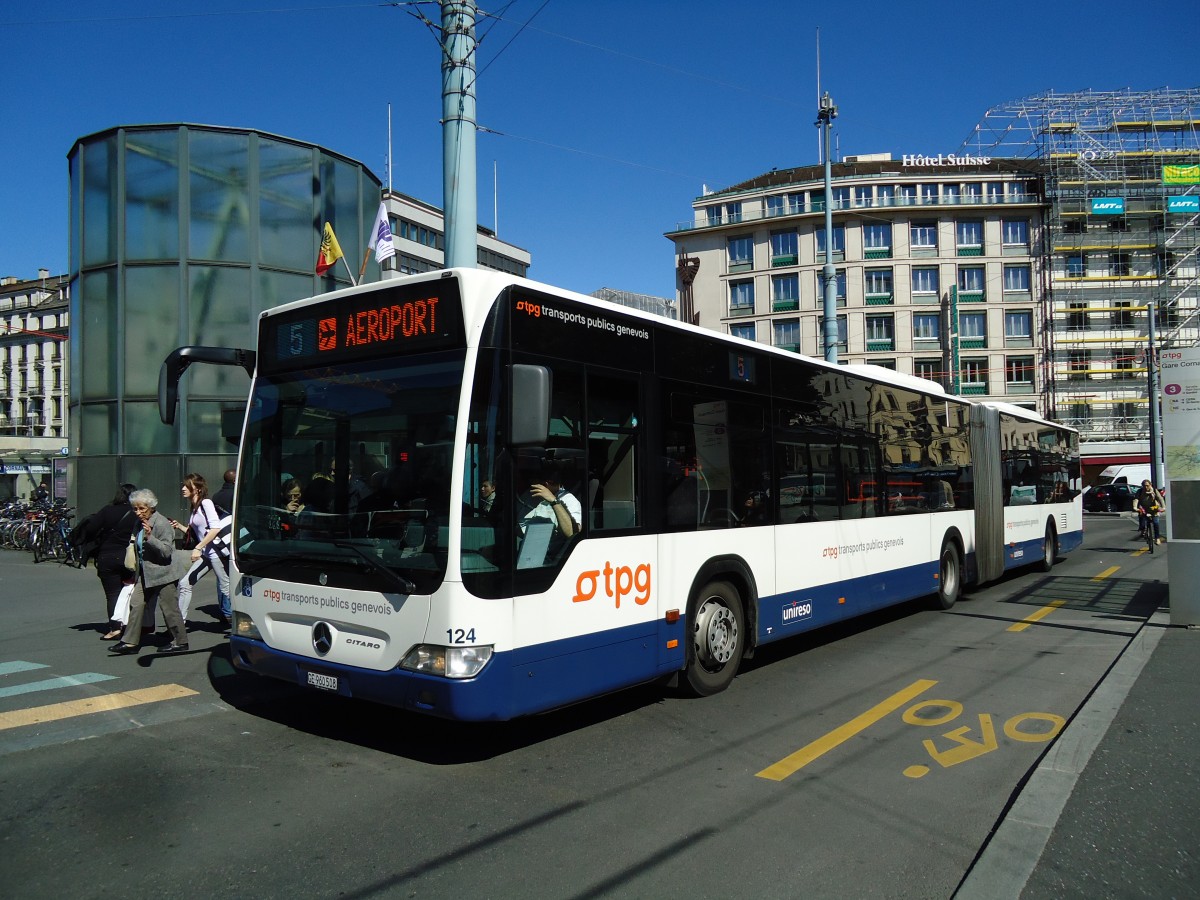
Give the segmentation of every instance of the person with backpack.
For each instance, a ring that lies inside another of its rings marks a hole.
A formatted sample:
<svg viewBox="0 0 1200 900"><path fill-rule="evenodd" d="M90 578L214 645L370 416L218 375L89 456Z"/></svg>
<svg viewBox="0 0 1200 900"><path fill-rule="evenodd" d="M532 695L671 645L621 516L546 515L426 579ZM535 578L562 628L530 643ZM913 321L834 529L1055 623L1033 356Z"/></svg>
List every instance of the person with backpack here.
<svg viewBox="0 0 1200 900"><path fill-rule="evenodd" d="M214 495L212 499L219 515L223 518L230 517L232 510L236 471L228 468L223 475L223 485ZM230 622L232 613L230 595L228 589L228 576L223 588L218 580L217 594L221 613L226 623ZM227 557L225 562L227 577L229 562Z"/></svg>
<svg viewBox="0 0 1200 900"><path fill-rule="evenodd" d="M188 473L181 486L182 497L190 503L191 512L187 525L171 520L172 526L186 534L185 549L191 549L191 567L178 584L179 610L186 623L194 585L211 569L217 578L218 591L228 597L228 548L221 539L226 520L218 514L215 504L208 496L207 483L203 476L196 473ZM228 622L226 611L222 608L222 617Z"/></svg>
<svg viewBox="0 0 1200 900"><path fill-rule="evenodd" d="M124 566L125 550L132 536L142 525L134 513L128 498L136 488L132 483L122 483L118 488L111 502L87 518L87 522L80 535L81 546L95 557L97 574L105 595L107 610L107 630L102 636L103 640L114 641L121 637L124 625L114 617L116 603L123 587L132 581L134 576Z"/></svg>

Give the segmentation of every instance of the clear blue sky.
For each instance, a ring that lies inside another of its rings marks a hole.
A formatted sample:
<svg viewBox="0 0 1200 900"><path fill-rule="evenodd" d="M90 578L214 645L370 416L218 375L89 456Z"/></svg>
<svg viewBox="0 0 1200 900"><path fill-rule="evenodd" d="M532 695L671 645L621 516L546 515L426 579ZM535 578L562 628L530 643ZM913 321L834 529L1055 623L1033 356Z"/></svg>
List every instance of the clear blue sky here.
<svg viewBox="0 0 1200 900"><path fill-rule="evenodd" d="M955 151L989 108L1038 93L1198 86L1196 0L978 3L861 2L845 4L774 0L752 3L644 0L492 0L480 25L479 123L504 135L479 134L479 219L493 226L493 164L498 171L498 234L533 253L530 277L586 293L603 286L673 297L673 246L662 234L691 216L690 203L706 185L719 189L770 169L817 163L815 44L820 27L823 84L840 108L835 133L840 153L934 153ZM0 274L33 279L41 266L61 274L67 267L68 153L76 138L122 124L182 122L254 128L318 144L365 163L386 183L387 103L392 103L394 189L442 206L439 54L432 32L404 7L350 0L219 0L188 4L127 0L58 3L0 0L0 42L5 47L0 84L0 209ZM439 21L437 4L416 4L430 20Z"/></svg>

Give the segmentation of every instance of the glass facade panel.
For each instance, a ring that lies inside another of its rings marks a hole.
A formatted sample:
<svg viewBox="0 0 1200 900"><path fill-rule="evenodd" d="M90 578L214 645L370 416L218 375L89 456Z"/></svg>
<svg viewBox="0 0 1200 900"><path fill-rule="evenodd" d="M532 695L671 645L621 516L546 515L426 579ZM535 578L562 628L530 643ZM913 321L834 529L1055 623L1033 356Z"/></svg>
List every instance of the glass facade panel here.
<svg viewBox="0 0 1200 900"><path fill-rule="evenodd" d="M69 236L69 271L73 276L80 270L80 228L81 198L80 165L82 153L72 154L69 159L70 195L69 201L70 211ZM74 288L71 293L72 298L75 294Z"/></svg>
<svg viewBox="0 0 1200 900"><path fill-rule="evenodd" d="M249 193L249 135L206 132L189 132L190 228L187 254L189 258L249 263L249 210L247 204Z"/></svg>
<svg viewBox="0 0 1200 900"><path fill-rule="evenodd" d="M118 393L117 362L122 342L118 338L116 270L114 268L85 274L81 279L78 299L80 316L74 321L79 330L78 346L87 348L87 365L77 365L72 373L72 382L79 382L81 386L79 396L85 399L115 398Z"/></svg>
<svg viewBox="0 0 1200 900"><path fill-rule="evenodd" d="M82 148L83 168L83 265L94 266L115 262L117 235L116 168L115 135Z"/></svg>
<svg viewBox="0 0 1200 900"><path fill-rule="evenodd" d="M157 402L124 402L123 407L125 428L124 445L120 452L129 454L169 453L177 450L176 429L164 427L159 417ZM169 490L170 485L164 485L157 491L161 503L168 506L177 492Z"/></svg>
<svg viewBox="0 0 1200 900"><path fill-rule="evenodd" d="M125 318L122 340L124 369L124 396L157 397L158 375L161 363L168 354L182 344L179 325L179 266L159 266L133 267L126 270L124 302Z"/></svg>
<svg viewBox="0 0 1200 900"><path fill-rule="evenodd" d="M245 398L249 391L249 379L242 370L229 367L218 367L232 371L242 379L241 401L230 402L212 401L190 401L186 407L188 450L192 453L236 453L245 411ZM224 431L233 432L227 436ZM231 443L227 437L235 439Z"/></svg>
<svg viewBox="0 0 1200 900"><path fill-rule="evenodd" d="M209 346L236 347L253 347L257 325L248 303L221 302L221 298L250 297L250 270L241 268L192 266L189 270L188 301L189 328L185 343ZM216 396L245 398L249 388L248 376L239 367L202 365L189 368L187 391L189 396Z"/></svg>
<svg viewBox="0 0 1200 900"><path fill-rule="evenodd" d="M358 173L355 169L338 159L323 154L319 157L322 183L324 187L324 221L331 222L348 261L353 264L356 253L361 263L361 255L366 248L367 240L362 237L372 222L362 222L363 215L360 206ZM373 222L378 203L367 213ZM368 272L374 267L374 254L370 256ZM345 266L337 266L340 271L344 274ZM439 246L444 247L439 234ZM315 261L315 249L312 257ZM344 280L338 274L338 280Z"/></svg>
<svg viewBox="0 0 1200 900"><path fill-rule="evenodd" d="M102 455L116 453L117 425L117 403L87 404L82 407L80 418L80 436L77 445L81 453L89 455Z"/></svg>
<svg viewBox="0 0 1200 900"><path fill-rule="evenodd" d="M260 241L259 260L261 264L273 267L307 270L312 268L318 251L320 224L314 228L313 202L313 155L310 149L260 137L258 144L260 190ZM339 230L335 222L335 235Z"/></svg>
<svg viewBox="0 0 1200 900"><path fill-rule="evenodd" d="M169 259L179 257L179 131L132 132L127 135L125 146L125 256L128 260Z"/></svg>
<svg viewBox="0 0 1200 900"><path fill-rule="evenodd" d="M294 300L303 299L314 295L314 276L265 271L259 271L259 292L260 308L252 311L256 323L258 313ZM257 333L256 329L237 346L253 346Z"/></svg>

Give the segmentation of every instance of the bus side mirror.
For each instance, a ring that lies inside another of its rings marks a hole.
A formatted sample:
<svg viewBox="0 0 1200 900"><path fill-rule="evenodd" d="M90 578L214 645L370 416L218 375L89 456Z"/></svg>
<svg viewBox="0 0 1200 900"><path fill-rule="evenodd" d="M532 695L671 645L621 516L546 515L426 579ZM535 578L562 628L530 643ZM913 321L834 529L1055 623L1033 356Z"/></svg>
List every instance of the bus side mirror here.
<svg viewBox="0 0 1200 900"><path fill-rule="evenodd" d="M544 445L548 437L552 380L550 369L542 366L515 364L510 368L510 416L509 443L514 446Z"/></svg>
<svg viewBox="0 0 1200 900"><path fill-rule="evenodd" d="M161 421L166 425L174 424L178 402L178 386L180 377L193 362L203 362L220 365L232 365L242 367L249 376L253 377L256 361L256 351L237 348L223 348L199 346L179 347L168 355L160 368L158 386L158 403Z"/></svg>

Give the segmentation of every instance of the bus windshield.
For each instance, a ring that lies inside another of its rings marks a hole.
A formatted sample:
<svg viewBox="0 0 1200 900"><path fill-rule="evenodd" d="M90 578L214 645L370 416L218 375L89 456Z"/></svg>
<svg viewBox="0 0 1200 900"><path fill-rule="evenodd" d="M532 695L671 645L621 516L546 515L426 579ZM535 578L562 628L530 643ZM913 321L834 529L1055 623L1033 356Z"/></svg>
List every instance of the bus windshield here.
<svg viewBox="0 0 1200 900"><path fill-rule="evenodd" d="M362 360L265 375L256 379L243 438L242 469L238 479L237 564L243 574L283 577L291 581L398 593L431 592L442 582L447 564L447 524L451 493L450 478L455 417L464 371L464 352L457 350L384 361Z"/></svg>

